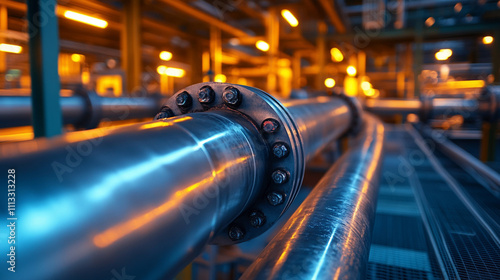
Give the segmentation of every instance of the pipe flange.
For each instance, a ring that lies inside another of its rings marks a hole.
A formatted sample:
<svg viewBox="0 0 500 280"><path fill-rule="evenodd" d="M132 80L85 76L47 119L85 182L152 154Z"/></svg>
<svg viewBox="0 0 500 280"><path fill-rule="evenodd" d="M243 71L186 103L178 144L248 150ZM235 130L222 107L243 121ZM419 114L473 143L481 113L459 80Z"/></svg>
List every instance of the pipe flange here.
<svg viewBox="0 0 500 280"><path fill-rule="evenodd" d="M421 122L426 123L433 117L432 113L433 109L433 105L434 95L430 94L426 95L421 95L420 98L421 103L420 114L419 119L420 117Z"/></svg>
<svg viewBox="0 0 500 280"><path fill-rule="evenodd" d="M78 87L74 92L74 94L83 97L85 101L86 105L86 109L84 117L80 122L75 124L75 127L81 129L92 129L98 127L102 114L99 97L95 91L88 91L82 87Z"/></svg>
<svg viewBox="0 0 500 280"><path fill-rule="evenodd" d="M298 128L287 109L276 99L263 91L252 87L223 83L208 82L192 85L175 93L164 105L161 112L154 119L158 119L200 112L233 111L242 114L253 123L260 133L268 148L268 154L266 172L266 185L255 201L227 226L215 234L210 244L223 245L228 245L247 241L260 235L272 226L288 209L299 192L303 179L305 167L305 157L302 142Z"/></svg>
<svg viewBox="0 0 500 280"><path fill-rule="evenodd" d="M483 119L487 121L494 121L500 119L500 86L490 86L485 87L478 98L480 110L480 113Z"/></svg>
<svg viewBox="0 0 500 280"><path fill-rule="evenodd" d="M351 123L348 130L345 132L343 136L357 134L360 128L361 128L362 120L362 113L363 109L361 104L357 98L348 96L344 93L337 93L339 94L334 93L331 97L336 97L341 99L345 101L350 109L352 116Z"/></svg>

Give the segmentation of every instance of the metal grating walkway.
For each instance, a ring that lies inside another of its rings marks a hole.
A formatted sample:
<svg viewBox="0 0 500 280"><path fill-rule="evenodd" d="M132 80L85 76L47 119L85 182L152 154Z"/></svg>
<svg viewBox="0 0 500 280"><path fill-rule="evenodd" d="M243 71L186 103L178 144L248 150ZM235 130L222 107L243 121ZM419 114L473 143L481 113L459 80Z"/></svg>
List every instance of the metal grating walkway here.
<svg viewBox="0 0 500 280"><path fill-rule="evenodd" d="M426 146L426 141L410 127L396 127L386 126L387 141L383 168L367 277L369 279L500 279L500 245L498 241L498 229L500 200L492 195L483 187L477 177L471 175L439 153L431 150L432 144Z"/></svg>

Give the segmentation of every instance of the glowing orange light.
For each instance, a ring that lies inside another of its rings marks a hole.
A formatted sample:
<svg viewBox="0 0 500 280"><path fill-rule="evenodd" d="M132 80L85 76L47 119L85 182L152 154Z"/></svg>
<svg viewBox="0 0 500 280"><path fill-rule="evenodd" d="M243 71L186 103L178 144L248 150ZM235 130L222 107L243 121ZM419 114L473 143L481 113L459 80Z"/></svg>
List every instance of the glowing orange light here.
<svg viewBox="0 0 500 280"><path fill-rule="evenodd" d="M330 50L331 56L333 61L337 62L341 62L344 58L344 57L341 51L337 48L333 48Z"/></svg>
<svg viewBox="0 0 500 280"><path fill-rule="evenodd" d="M281 12L281 14L286 21L293 27L295 27L299 25L299 23L297 19L289 10L285 9L284 8Z"/></svg>
<svg viewBox="0 0 500 280"><path fill-rule="evenodd" d="M87 24L93 26L101 28L105 28L108 26L108 22L104 20L93 17L76 12L68 10L64 12L64 17L75 21Z"/></svg>
<svg viewBox="0 0 500 280"><path fill-rule="evenodd" d="M355 67L353 66L348 66L346 70L347 74L352 77L356 75L357 71Z"/></svg>
<svg viewBox="0 0 500 280"><path fill-rule="evenodd" d="M494 40L495 39L491 36L485 36L484 38L483 36L482 42L483 40L483 44L491 44Z"/></svg>
<svg viewBox="0 0 500 280"><path fill-rule="evenodd" d="M334 87L336 83L334 79L332 78L328 78L326 79L325 79L324 83L327 88L332 88Z"/></svg>
<svg viewBox="0 0 500 280"><path fill-rule="evenodd" d="M269 44L267 42L260 40L256 42L256 45L257 49L261 50L262 51L267 52L270 48Z"/></svg>

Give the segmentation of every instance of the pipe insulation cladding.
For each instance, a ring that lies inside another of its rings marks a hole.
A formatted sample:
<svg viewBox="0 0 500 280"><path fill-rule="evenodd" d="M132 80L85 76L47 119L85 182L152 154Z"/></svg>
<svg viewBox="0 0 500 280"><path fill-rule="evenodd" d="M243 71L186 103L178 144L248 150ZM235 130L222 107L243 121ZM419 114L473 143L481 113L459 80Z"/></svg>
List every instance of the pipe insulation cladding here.
<svg viewBox="0 0 500 280"><path fill-rule="evenodd" d="M156 121L113 128L90 130L66 134L60 137L0 145L0 170L15 170L15 209L13 217L20 217L16 224L17 237L16 254L19 258L18 265L25 268L16 272L17 279L106 279L114 277L114 273L132 275L145 279L171 278L200 253L206 244L233 244L251 239L266 231L287 209L295 197L301 184L306 160L329 142L341 136L359 122L360 112L349 98L325 97L289 102L285 106L261 90L239 85L216 83L205 83L190 86L176 93L159 112ZM2 236L8 236L7 227L0 229ZM8 218L5 210L1 218Z"/></svg>

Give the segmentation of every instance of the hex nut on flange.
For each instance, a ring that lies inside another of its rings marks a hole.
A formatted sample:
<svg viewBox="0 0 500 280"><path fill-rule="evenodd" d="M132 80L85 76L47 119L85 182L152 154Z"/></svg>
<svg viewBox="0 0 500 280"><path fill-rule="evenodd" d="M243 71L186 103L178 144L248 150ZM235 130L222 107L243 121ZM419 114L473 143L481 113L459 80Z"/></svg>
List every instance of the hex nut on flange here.
<svg viewBox="0 0 500 280"><path fill-rule="evenodd" d="M245 233L244 232L240 227L236 226L232 226L229 230L228 234L230 239L234 241L240 240L244 238Z"/></svg>

